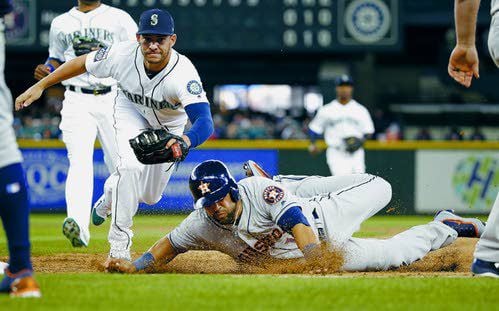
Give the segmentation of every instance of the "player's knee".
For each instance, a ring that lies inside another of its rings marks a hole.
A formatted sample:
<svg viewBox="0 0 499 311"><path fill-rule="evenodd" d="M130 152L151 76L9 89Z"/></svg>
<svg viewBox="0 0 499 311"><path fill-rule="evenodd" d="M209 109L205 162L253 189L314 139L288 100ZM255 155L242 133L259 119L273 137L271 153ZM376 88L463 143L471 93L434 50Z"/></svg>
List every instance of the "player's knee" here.
<svg viewBox="0 0 499 311"><path fill-rule="evenodd" d="M136 163L131 162L127 163L122 163L122 164L118 166L118 170L119 174L139 174L142 170L144 166L137 161Z"/></svg>
<svg viewBox="0 0 499 311"><path fill-rule="evenodd" d="M161 198L161 195L157 196L153 194L147 193L149 194L143 194L141 198L141 202L142 202L149 205L153 205L159 202Z"/></svg>
<svg viewBox="0 0 499 311"><path fill-rule="evenodd" d="M392 197L392 187L390 183L384 179L380 177L377 177L377 181L379 186L379 191L380 199L383 205L384 206L385 206L391 201Z"/></svg>

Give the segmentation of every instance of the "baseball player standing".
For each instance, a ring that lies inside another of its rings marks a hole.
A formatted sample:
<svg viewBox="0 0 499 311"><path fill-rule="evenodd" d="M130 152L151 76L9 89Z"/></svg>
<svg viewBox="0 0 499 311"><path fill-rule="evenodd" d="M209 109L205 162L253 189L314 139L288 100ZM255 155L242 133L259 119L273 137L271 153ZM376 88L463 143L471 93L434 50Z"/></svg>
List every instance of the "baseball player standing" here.
<svg viewBox="0 0 499 311"><path fill-rule="evenodd" d="M33 270L30 255L29 226L29 205L25 177L22 165L22 155L18 148L14 131L12 127L13 118L12 113L12 96L6 84L4 75L5 57L5 41L3 16L12 11L12 5L10 1L0 0L0 177L0 215L7 238L9 253L9 265L5 270L5 275L0 284L0 292L10 293L12 297L40 297L41 293L38 285L33 277Z"/></svg>
<svg viewBox="0 0 499 311"><path fill-rule="evenodd" d="M475 39L476 23L480 2L479 0L455 0L455 18L457 43L450 56L448 67L448 72L451 77L464 86L469 87L473 78L479 78L479 61L475 43ZM488 217L484 233L477 244L474 255L474 259L471 269L473 275L499 278L499 193ZM490 54L495 63L499 68L499 0L491 0L491 11L492 19L489 31L488 44Z"/></svg>
<svg viewBox="0 0 499 311"><path fill-rule="evenodd" d="M133 263L123 260L110 260L107 267L109 271L131 272L140 271L153 266L155 262L162 263L172 260L177 254L192 250L216 250L226 253L238 261L256 264L271 257L284 259L304 257L316 261L323 262L323 250L319 246L320 242L325 242L332 247L331 251L343 250L345 259L342 269L347 271L384 270L409 264L424 257L427 253L450 244L459 236L476 237L482 233L483 225L478 219L462 218L448 211L441 211L431 223L411 228L386 240L352 238L353 233L359 230L361 223L381 210L391 199L391 185L378 176L366 174L356 174L345 176L319 177L278 176L280 182L255 174L236 183L226 166L218 160L208 160L195 167L190 176L189 185L194 198L195 209L180 225L150 248L145 254Z"/></svg>
<svg viewBox="0 0 499 311"><path fill-rule="evenodd" d="M336 90L337 98L330 103L325 105L318 110L316 115L309 125L309 131L311 142L309 149L311 153L317 152L317 147L315 143L317 137L322 133L328 147L326 152L327 162L332 175L343 175L361 173L365 172L364 150L363 147L364 140L374 133L374 128L372 119L367 109L352 98L353 88L353 82L351 78L345 74L336 79Z"/></svg>
<svg viewBox="0 0 499 311"><path fill-rule="evenodd" d="M70 241L74 247L88 246L90 236L89 226L93 189L93 155L95 138L98 137L104 153L104 159L110 173L114 172L116 168L116 144L113 132L113 103L116 96L116 80L111 78L98 78L87 72L61 82L66 88L61 115L60 127L68 153L69 165L65 189L65 194L67 209L67 216L63 225L63 233ZM49 46L49 57L45 63L37 66L34 73L35 78L39 80L48 75L62 64L79 56L112 44L123 41L135 40L137 26L129 14L122 10L103 4L98 0L78 0L78 6L63 14L53 19L50 29Z"/></svg>
<svg viewBox="0 0 499 311"><path fill-rule="evenodd" d="M174 31L174 20L168 11L153 9L142 13L135 41L117 43L113 45L68 61L52 73L34 85L16 99L16 110L26 107L39 98L46 88L63 80L88 72L98 77L113 77L118 81L119 91L113 105L113 133L117 143L118 162L117 169L105 182L111 189L111 197L102 204L112 209L112 222L108 238L111 246L110 257L129 259L133 234L131 227L139 202L154 204L159 201L173 171L173 163L163 163L151 165L145 165L138 161L128 141L137 136L145 129L166 129L178 137L169 140L164 148L169 149L177 144L193 148L203 143L213 133L213 123L207 98L197 71L188 58L173 49L177 37ZM190 130L183 134L184 127L188 119L192 124ZM155 132L144 140L157 139Z"/></svg>

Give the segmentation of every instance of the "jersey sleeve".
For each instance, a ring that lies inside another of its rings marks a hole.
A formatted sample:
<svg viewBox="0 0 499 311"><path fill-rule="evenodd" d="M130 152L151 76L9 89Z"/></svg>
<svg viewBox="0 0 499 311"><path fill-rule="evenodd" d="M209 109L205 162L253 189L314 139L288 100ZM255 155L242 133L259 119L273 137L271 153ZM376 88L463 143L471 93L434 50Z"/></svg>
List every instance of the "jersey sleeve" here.
<svg viewBox="0 0 499 311"><path fill-rule="evenodd" d="M168 234L167 237L176 251L178 253L182 253L191 250L207 249L207 245L202 238L203 236L201 230L202 227L199 220L196 216L196 210L180 223L181 224Z"/></svg>
<svg viewBox="0 0 499 311"><path fill-rule="evenodd" d="M122 27L122 30L119 37L120 41L123 41L136 40L136 34L138 30L138 29L137 25L133 19L128 13L124 12L122 12L120 23Z"/></svg>
<svg viewBox="0 0 499 311"><path fill-rule="evenodd" d="M324 126L326 121L326 117L323 108L319 108L318 112L309 124L309 129L318 134L322 134L324 131Z"/></svg>
<svg viewBox="0 0 499 311"><path fill-rule="evenodd" d="M176 96L178 100L184 107L190 104L204 102L208 102L205 91L204 91L200 77L196 69L192 63L186 58L187 64L182 70L183 71L181 76L176 82Z"/></svg>
<svg viewBox="0 0 499 311"><path fill-rule="evenodd" d="M280 184L272 180L261 177L256 177L258 178L256 190L259 202L259 206L264 215L266 215L272 222L277 223L282 215L289 209L294 206L302 207L297 197L293 196L289 191Z"/></svg>
<svg viewBox="0 0 499 311"><path fill-rule="evenodd" d="M114 44L110 46L102 48L96 51L91 52L87 56L85 64L86 70L91 74L98 78L102 78L113 77L113 70L117 61L115 59L117 56L118 44Z"/></svg>
<svg viewBox="0 0 499 311"><path fill-rule="evenodd" d="M60 35L62 34L59 28L55 25L54 21L56 21L56 19L54 19L51 25L49 33L49 58L52 58L62 62L66 62L65 58L64 53L67 48L65 43L64 40L61 40L62 36Z"/></svg>
<svg viewBox="0 0 499 311"><path fill-rule="evenodd" d="M371 117L369 112L365 107L364 109L363 125L363 129L362 129L364 134L373 134L375 129L374 130L374 125Z"/></svg>

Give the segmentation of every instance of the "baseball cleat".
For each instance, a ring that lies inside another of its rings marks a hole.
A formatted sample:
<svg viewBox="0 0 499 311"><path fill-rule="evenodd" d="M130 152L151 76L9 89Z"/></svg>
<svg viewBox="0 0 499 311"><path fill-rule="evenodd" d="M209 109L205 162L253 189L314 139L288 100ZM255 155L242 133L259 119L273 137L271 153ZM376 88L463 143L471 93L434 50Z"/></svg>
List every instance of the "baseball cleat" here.
<svg viewBox="0 0 499 311"><path fill-rule="evenodd" d="M244 170L247 177L258 176L267 178L272 179L272 177L256 163L251 160L249 160L243 164L243 170Z"/></svg>
<svg viewBox="0 0 499 311"><path fill-rule="evenodd" d="M33 271L28 269L22 270L15 274L12 274L7 268L5 271L5 275L0 285L0 292L9 292L11 297L16 297L23 298L34 297L36 298L41 297L41 292L39 286L33 276Z"/></svg>
<svg viewBox="0 0 499 311"><path fill-rule="evenodd" d="M453 210L441 210L436 213L434 220L439 221L452 228L458 233L458 237L466 237L479 238L482 234L485 228L485 224L480 220L476 218L464 218L459 216L455 214Z"/></svg>
<svg viewBox="0 0 499 311"><path fill-rule="evenodd" d="M499 268L497 263L491 262L486 261L475 258L471 266L471 272L472 272L474 276L499 278Z"/></svg>
<svg viewBox="0 0 499 311"><path fill-rule="evenodd" d="M110 211L111 209L110 204L106 204L105 195L103 194L92 207L92 222L95 226L99 226L103 223L105 222L106 218L110 215Z"/></svg>
<svg viewBox="0 0 499 311"><path fill-rule="evenodd" d="M73 218L72 218L67 217L64 221L62 231L64 235L71 243L73 247L80 247L87 246L87 243L84 242L81 237L81 231L79 226Z"/></svg>

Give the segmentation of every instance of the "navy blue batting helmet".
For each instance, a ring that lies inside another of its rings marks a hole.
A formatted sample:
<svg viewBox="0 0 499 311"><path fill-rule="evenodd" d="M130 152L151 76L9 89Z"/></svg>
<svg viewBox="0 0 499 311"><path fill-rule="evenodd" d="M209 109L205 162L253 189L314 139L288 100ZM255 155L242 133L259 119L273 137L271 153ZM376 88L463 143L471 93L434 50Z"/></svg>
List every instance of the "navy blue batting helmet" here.
<svg viewBox="0 0 499 311"><path fill-rule="evenodd" d="M197 165L192 172L189 179L189 186L194 199L194 208L197 209L210 206L217 202L221 201L229 192L233 201L239 200L239 194L237 184L225 164L217 160L207 160Z"/></svg>
<svg viewBox="0 0 499 311"><path fill-rule="evenodd" d="M344 74L336 78L335 83L336 86L341 86L346 85L353 86L354 84L353 80L352 79L349 75Z"/></svg>

